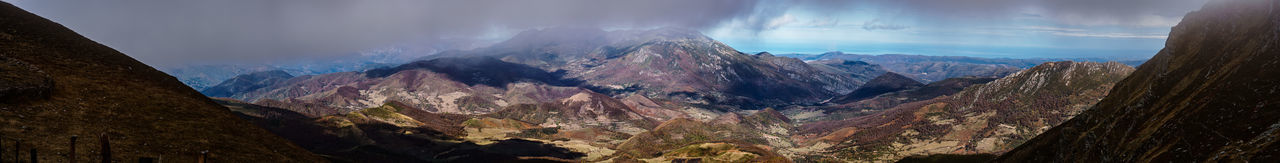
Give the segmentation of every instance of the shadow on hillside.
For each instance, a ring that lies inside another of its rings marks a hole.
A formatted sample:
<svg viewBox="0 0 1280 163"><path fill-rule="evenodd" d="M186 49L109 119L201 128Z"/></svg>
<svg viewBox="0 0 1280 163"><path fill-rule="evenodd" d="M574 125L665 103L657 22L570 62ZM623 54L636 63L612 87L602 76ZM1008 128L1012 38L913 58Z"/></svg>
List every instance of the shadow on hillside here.
<svg viewBox="0 0 1280 163"><path fill-rule="evenodd" d="M479 57L462 57L440 58L413 62L394 67L373 69L365 72L366 77L373 78L387 77L402 71L418 69L423 69L444 74L450 79L470 86L481 85L504 88L510 83L525 82L542 83L553 86L578 87L609 95L636 91L642 88L634 86L618 89L597 86L586 84L585 80L567 77L567 72L563 70L549 72L536 67L503 61L493 57L483 56Z"/></svg>

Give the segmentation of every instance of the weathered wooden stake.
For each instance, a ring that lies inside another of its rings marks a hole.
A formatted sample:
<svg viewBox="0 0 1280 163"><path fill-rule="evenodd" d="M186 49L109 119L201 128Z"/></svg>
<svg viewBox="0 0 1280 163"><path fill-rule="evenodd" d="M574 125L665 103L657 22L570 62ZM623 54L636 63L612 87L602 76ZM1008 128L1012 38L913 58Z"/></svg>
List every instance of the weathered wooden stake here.
<svg viewBox="0 0 1280 163"><path fill-rule="evenodd" d="M70 149L69 156L69 163L76 163L77 158L76 151L76 141L78 137L77 135L73 135L70 139L70 144L69 151Z"/></svg>
<svg viewBox="0 0 1280 163"><path fill-rule="evenodd" d="M0 162L2 162L4 161L3 156L4 149L3 144L3 137L4 139L3 135L0 135ZM16 155L15 157L17 157Z"/></svg>
<svg viewBox="0 0 1280 163"><path fill-rule="evenodd" d="M101 152L102 158L101 162L104 163L110 163L111 161L111 156L109 142L109 136L105 134L100 135L101 147Z"/></svg>
<svg viewBox="0 0 1280 163"><path fill-rule="evenodd" d="M201 152L197 159L197 163L206 163L206 160L208 156L208 151L201 151Z"/></svg>
<svg viewBox="0 0 1280 163"><path fill-rule="evenodd" d="M21 139L17 139L15 142L14 153L14 162L21 162L20 149L21 151Z"/></svg>

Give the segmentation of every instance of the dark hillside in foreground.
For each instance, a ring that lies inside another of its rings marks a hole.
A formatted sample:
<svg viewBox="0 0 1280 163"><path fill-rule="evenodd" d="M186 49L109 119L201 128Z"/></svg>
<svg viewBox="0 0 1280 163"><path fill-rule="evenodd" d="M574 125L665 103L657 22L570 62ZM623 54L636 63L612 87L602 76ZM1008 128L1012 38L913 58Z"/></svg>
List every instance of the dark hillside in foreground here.
<svg viewBox="0 0 1280 163"><path fill-rule="evenodd" d="M0 99L0 133L4 138L5 152L13 152L11 139L21 139L24 158L29 147L38 149L38 162L68 162L68 141L73 136L79 136L75 160L84 162L100 160L100 136L109 136L112 162L131 162L142 157L157 158L179 162L195 162L202 152L209 152L209 162L253 162L267 160L282 162L322 162L323 159L251 124L234 116L231 112L183 84L176 79L110 48L90 40L60 25L6 3L0 3L0 63ZM6 160L13 155L5 155Z"/></svg>
<svg viewBox="0 0 1280 163"><path fill-rule="evenodd" d="M1280 4L1273 0L1224 0L1210 2L1199 11L1188 14L1172 31L1164 49L1130 76L1117 84L1110 94L1091 109L1029 141L999 158L1001 162L1254 162L1274 162L1280 159L1280 138L1280 91L1280 38Z"/></svg>

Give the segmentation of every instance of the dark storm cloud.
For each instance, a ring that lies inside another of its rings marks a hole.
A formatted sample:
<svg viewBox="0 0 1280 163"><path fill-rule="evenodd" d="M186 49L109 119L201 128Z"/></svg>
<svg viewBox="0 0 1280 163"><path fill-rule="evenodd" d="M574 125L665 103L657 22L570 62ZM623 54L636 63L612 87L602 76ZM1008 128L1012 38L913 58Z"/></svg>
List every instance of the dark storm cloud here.
<svg viewBox="0 0 1280 163"><path fill-rule="evenodd" d="M1120 25L1143 26L1166 26L1175 23L1188 12L1198 9L1209 0L1043 0L1039 5L1044 6L1045 13L1052 18L1061 22L1076 25Z"/></svg>
<svg viewBox="0 0 1280 163"><path fill-rule="evenodd" d="M513 30L559 26L598 27L648 27L671 26L691 28L709 28L728 20L745 19L757 12L755 1L725 0L655 0L633 1L595 0L506 1L486 0L393 0L371 1L333 0L221 0L211 1L177 0L7 0L23 8L64 24L85 35L152 64L179 64L197 62L274 60L349 54L355 51L411 40L442 38L474 38L494 31Z"/></svg>
<svg viewBox="0 0 1280 163"><path fill-rule="evenodd" d="M118 49L150 64L172 65L205 62L234 62L286 60L332 56L409 41L429 42L434 39L478 38L484 36L496 38L495 31L499 34L535 28L562 26L620 28L641 28L671 26L699 29L724 27L756 32L775 29L784 24L798 21L786 14L791 10L802 10L833 15L861 6L893 13L885 22L908 22L895 19L916 19L924 21L1006 21L1019 15L1037 15L1064 24L1099 25L1164 25L1179 18L1183 13L1199 7L1205 0L389 0L369 1L347 0L6 0L35 13L59 22L91 38ZM865 29L901 29L907 26L863 21Z"/></svg>
<svg viewBox="0 0 1280 163"><path fill-rule="evenodd" d="M855 0L854 5L869 5L891 15L908 15L912 18L927 22L958 23L970 21L1005 21L1025 15L1040 15L1051 21L1067 25L1110 25L1133 26L1166 26L1177 22L1183 15L1200 7L1208 0ZM851 2L834 2L823 6L838 5L844 5Z"/></svg>

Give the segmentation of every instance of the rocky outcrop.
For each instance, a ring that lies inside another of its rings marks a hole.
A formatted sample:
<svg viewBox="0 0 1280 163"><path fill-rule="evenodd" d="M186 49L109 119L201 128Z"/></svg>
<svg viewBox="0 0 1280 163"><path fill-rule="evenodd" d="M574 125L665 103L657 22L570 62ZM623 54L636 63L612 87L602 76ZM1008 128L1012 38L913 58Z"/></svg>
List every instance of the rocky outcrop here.
<svg viewBox="0 0 1280 163"><path fill-rule="evenodd" d="M1280 59L1280 2L1272 0L1223 0L1209 2L1201 10L1188 14L1171 32L1165 48L1131 75L1116 85L1109 95L1090 110L1030 140L999 158L1001 162L1169 162L1180 161L1203 162L1265 162L1277 160L1280 155L1280 145L1275 144L1280 133L1280 111L1275 97L1280 97L1280 65L1276 64Z"/></svg>

